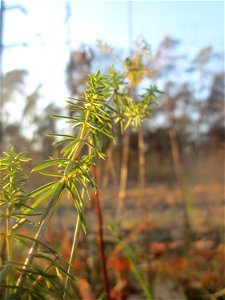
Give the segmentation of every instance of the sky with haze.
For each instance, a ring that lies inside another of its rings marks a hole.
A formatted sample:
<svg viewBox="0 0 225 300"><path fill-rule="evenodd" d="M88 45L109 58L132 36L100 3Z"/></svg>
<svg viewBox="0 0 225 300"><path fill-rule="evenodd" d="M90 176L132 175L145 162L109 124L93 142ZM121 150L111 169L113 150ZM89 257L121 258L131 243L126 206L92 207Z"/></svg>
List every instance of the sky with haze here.
<svg viewBox="0 0 225 300"><path fill-rule="evenodd" d="M162 39L167 36L180 40L184 51L194 56L203 47L211 45L218 52L224 51L224 1L218 1L99 1L31 0L9 0L4 2L8 8L20 3L27 11L26 15L18 9L10 9L5 13L4 24L4 41L5 47L3 61L3 73L15 69L27 69L29 73L28 83L28 92L32 92L39 83L43 83L42 94L49 102L55 101L59 103L68 97L68 92L65 86L65 66L68 60L70 49L77 50L83 43L94 47L97 39L103 40L114 47L127 51L130 46L130 41L142 35L151 45L153 53ZM22 43L27 43L26 47L7 47L8 46ZM71 15L69 20L66 7L71 6Z"/></svg>

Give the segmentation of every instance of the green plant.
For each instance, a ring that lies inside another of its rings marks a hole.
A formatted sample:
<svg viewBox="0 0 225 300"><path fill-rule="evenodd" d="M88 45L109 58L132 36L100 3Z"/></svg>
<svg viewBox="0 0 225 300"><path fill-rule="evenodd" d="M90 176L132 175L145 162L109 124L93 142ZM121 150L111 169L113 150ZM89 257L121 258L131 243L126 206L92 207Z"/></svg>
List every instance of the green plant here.
<svg viewBox="0 0 225 300"><path fill-rule="evenodd" d="M140 97L143 101L136 103L127 95L126 86L122 83L123 75L121 75L112 68L108 76L102 77L99 71L94 75L89 75L88 89L84 93L84 97L80 99L68 99L68 103L74 116L62 116L54 115L53 117L65 120L71 125L71 129L75 131L75 135L55 134L48 134L56 139L54 144L62 147L61 153L63 157L55 158L51 157L47 160L40 162L32 171L48 177L48 182L26 195L23 187L27 178L22 172L21 163L28 161L24 153L16 153L13 147L1 160L1 170L3 177L1 181L1 205L3 209L1 216L5 221L5 230L2 234L7 250L2 249L3 264L1 268L1 279L2 295L7 299L45 299L49 293L60 299L67 297L74 297L69 287L70 280L76 280L71 274L72 263L75 255L77 244L77 235L80 225L85 233L86 231L85 217L83 213L83 203L85 194L90 200L92 194L96 191L96 183L92 173L98 158L104 159L105 155L102 150L102 135L114 141L113 123L119 123L123 133L130 126L139 126L150 113L152 103L155 98L156 87L152 88ZM66 196L73 202L75 210L75 226L73 243L69 263L60 258L57 252L51 248L42 241L46 227L59 204ZM18 263L12 253L12 240L18 241L28 249L28 254L24 263ZM34 238L29 235L18 233L21 227L29 223L37 230ZM43 213L39 209L44 200L46 204ZM45 261L45 268L41 267L41 261ZM39 221L33 221L39 216Z"/></svg>
<svg viewBox="0 0 225 300"><path fill-rule="evenodd" d="M76 117L53 116L57 118L65 118L72 127L80 132L74 137L70 135L52 134L50 136L62 137L60 141L56 141L56 144L65 145L62 150L63 158L51 158L40 163L33 171L38 171L43 175L47 176L53 180L30 193L26 198L35 199L32 205L23 210L23 214L16 214L16 223L13 227L14 231L27 221L27 217L32 214L35 210L42 202L50 197L49 202L41 218L37 231L25 262L20 270L16 285L12 288L7 290L7 296L20 291L24 286L24 284L32 272L31 268L33 260L37 253L38 247L41 243L42 237L49 219L57 207L61 199L63 199L62 194L66 192L67 197L71 198L78 214L83 230L86 231L85 219L82 212L83 200L82 193L85 192L88 197L91 198L90 188L95 189L95 183L91 175L92 166L97 157L104 158L104 155L101 150L101 134L113 139L111 131L112 125L111 126L112 118L110 114L110 107L106 102L108 95L104 83L104 79L100 75L98 71L95 76L89 75L90 79L87 90L84 95L84 99L80 99L75 101L72 99L67 102L71 105L71 110L76 112ZM11 262L11 256L9 220L9 211L11 216L12 206L10 203L2 214L6 217L6 231L5 238L7 246L7 263ZM79 156L83 146L85 146L90 150L88 155ZM12 282L11 277L7 276L7 282L6 289ZM6 173L4 184L8 177L9 169L3 168ZM6 202L8 196L3 189L4 202ZM54 166L58 169L56 172L49 169ZM13 196L17 196L17 190L12 190ZM20 196L17 202L13 200L18 207L18 201L22 201ZM40 272L40 276L44 278L46 276ZM3 157L2 162L6 165L6 161ZM20 158L25 154L19 154ZM3 274L5 274L5 268L3 268ZM14 167L9 164L9 168ZM18 182L23 183L22 179Z"/></svg>
<svg viewBox="0 0 225 300"><path fill-rule="evenodd" d="M114 103L114 107L116 111L115 118L115 122L120 124L121 133L123 134L123 145L120 180L120 186L118 198L117 213L117 222L120 223L122 216L124 204L126 196L126 192L128 169L130 135L130 129L138 130L139 165L139 180L142 187L145 185L145 167L144 144L144 140L142 130L142 124L150 117L153 107L157 99L157 94L161 93L158 89L156 85L152 85L139 95L137 89L140 83L148 74L149 77L152 73L152 68L148 69L144 60L144 56L149 48L144 44L131 58L127 58L123 61L119 61L124 68L125 72L121 74L117 71L113 67L109 68L108 77L108 84L113 91L111 98L111 101ZM104 51L107 51L108 46L101 45ZM108 53L112 53L112 48Z"/></svg>
<svg viewBox="0 0 225 300"><path fill-rule="evenodd" d="M35 240L30 235L19 232L19 227L26 222L31 226L37 226L39 222L35 222L35 218L41 215L40 211L31 207L30 205L31 196L25 193L24 186L28 178L23 172L23 164L29 161L25 152L17 154L13 146L9 152L4 152L4 157L1 158L0 163L1 180L0 183L1 189L0 193L1 217L5 223L5 231L1 233L3 245L1 251L2 262L0 275L1 289L1 296L5 299L14 299L19 297L22 299L30 298L32 294L32 299L44 299L44 295L48 291L50 295L53 289L49 287L54 285L59 297L61 295L60 290L63 287L59 279L60 272L65 272L61 265L61 260L56 252L46 245L40 242L39 245L41 249L35 253L35 257L41 260L45 259L45 269L41 270L39 265L35 264L29 267L27 274L27 284L19 288L16 285L16 280L22 270L23 264L18 260L19 253L15 253L15 248L22 249L30 247L30 243ZM42 285L40 285L40 279L42 279ZM16 294L14 292L16 288Z"/></svg>
<svg viewBox="0 0 225 300"><path fill-rule="evenodd" d="M5 232L1 234L4 236L3 244L5 245L4 249L4 253L2 253L2 259L1 282L4 282L6 286L10 287L14 285L15 281L15 276L13 270L16 266L13 262L12 244L12 240L16 238L11 227L12 219L19 219L24 218L23 213L24 208L26 208L26 203L28 198L24 191L24 186L26 182L27 178L22 172L22 164L30 160L26 157L26 153L21 153L17 154L13 146L9 152L4 152L4 157L0 161L0 166L1 178L0 182L1 188L0 192L1 200L0 204L2 209L4 209L4 213L1 213L1 217L4 217L5 225ZM11 293L12 289L8 288L6 291L6 296ZM26 215L26 219L30 216L37 215L31 212Z"/></svg>

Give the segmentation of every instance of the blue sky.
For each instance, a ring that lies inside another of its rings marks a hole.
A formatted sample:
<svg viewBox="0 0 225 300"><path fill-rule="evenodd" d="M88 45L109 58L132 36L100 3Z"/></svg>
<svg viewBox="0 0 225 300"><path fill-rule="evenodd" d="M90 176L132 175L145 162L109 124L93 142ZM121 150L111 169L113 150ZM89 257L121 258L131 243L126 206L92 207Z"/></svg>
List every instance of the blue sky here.
<svg viewBox="0 0 225 300"><path fill-rule="evenodd" d="M208 43L215 43L216 46L222 45L224 14L223 2L211 1L132 1L132 11L131 15L133 23L132 29L134 38L140 35L145 36L153 46L157 45L165 35L169 35L181 39L185 42L191 44L195 43L203 46ZM77 46L82 38L94 42L96 36L100 36L107 40L114 45L128 47L129 40L128 33L128 1L80 1L78 2L74 1L72 8L72 13L74 18L72 32L74 33L73 40Z"/></svg>
<svg viewBox="0 0 225 300"><path fill-rule="evenodd" d="M26 42L28 46L5 49L3 60L3 71L8 71L17 68L26 68L30 74L28 81L28 91L32 91L39 83L43 83L42 93L47 102L61 102L69 95L64 83L65 67L69 53L69 48L66 44L68 31L72 34L70 40L73 49L78 49L81 44L85 43L94 46L97 39L101 39L112 45L121 49L128 49L130 40L128 24L128 15L129 7L127 1L70 1L72 18L69 26L65 26L66 10L66 1L60 0L8 0L5 5L9 6L20 3L27 9L28 15L23 14L18 10L9 10L5 16L4 43L7 45ZM185 52L195 54L202 47L211 45L218 51L223 51L224 45L224 1L132 1L131 7L132 35L133 40L142 35L151 44L153 51L166 35L181 40Z"/></svg>

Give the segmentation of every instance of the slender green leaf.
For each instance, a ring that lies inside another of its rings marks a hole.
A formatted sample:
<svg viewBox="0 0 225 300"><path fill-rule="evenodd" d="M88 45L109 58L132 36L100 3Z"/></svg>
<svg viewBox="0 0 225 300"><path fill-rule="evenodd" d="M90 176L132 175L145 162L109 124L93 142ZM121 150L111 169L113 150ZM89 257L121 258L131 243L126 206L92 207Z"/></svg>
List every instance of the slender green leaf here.
<svg viewBox="0 0 225 300"><path fill-rule="evenodd" d="M0 283L4 282L4 281L10 272L12 271L13 267L11 264L7 264L3 266L2 265L0 272Z"/></svg>
<svg viewBox="0 0 225 300"><path fill-rule="evenodd" d="M42 193L50 188L52 189L57 183L57 181L53 181L55 182L51 182L44 185L38 188L33 191L28 195L30 198L34 198L35 197L41 193ZM35 207L37 206L33 206L33 205L30 207Z"/></svg>

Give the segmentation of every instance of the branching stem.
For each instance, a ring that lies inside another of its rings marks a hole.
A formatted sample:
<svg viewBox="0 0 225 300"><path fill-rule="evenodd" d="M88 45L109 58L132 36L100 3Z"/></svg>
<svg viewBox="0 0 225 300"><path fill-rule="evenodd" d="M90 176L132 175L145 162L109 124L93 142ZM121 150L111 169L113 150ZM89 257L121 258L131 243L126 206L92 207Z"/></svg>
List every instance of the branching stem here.
<svg viewBox="0 0 225 300"><path fill-rule="evenodd" d="M71 161L75 161L75 159L76 159L81 146L83 141L84 136L85 138L86 133L86 129L88 120L92 106L91 104L89 111L88 109L86 116L85 121L83 124L82 130L80 136L80 140L75 149L73 155L71 159Z"/></svg>
<svg viewBox="0 0 225 300"><path fill-rule="evenodd" d="M47 224L49 220L56 208L59 202L61 194L63 191L66 185L68 178L67 172L70 167L70 164L68 164L64 174L63 180L60 180L57 187L52 196L43 216L40 226L35 236L35 240L29 252L24 264L22 273L18 279L17 283L17 287L21 287L24 282L26 276L26 272L28 267L32 262L40 240L41 240ZM81 147L84 136L87 134L87 126L88 118L89 118L93 103L93 99L90 104L89 108L86 113L85 120L82 126L81 133L79 137L79 143L77 144L72 157L71 162L75 161Z"/></svg>

